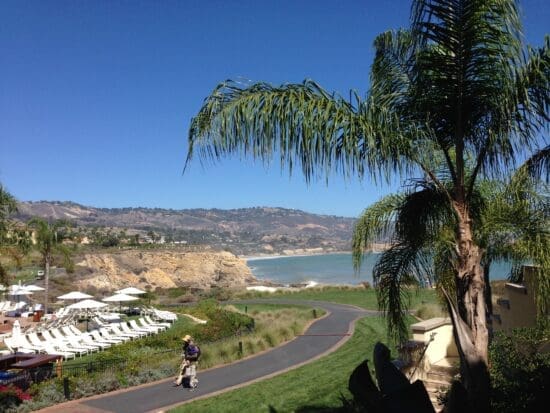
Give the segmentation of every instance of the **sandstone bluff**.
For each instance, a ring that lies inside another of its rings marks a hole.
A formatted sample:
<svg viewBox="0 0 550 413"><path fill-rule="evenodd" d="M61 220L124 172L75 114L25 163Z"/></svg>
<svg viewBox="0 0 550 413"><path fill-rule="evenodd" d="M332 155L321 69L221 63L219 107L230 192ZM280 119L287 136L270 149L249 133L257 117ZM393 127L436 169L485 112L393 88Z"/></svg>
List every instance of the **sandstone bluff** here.
<svg viewBox="0 0 550 413"><path fill-rule="evenodd" d="M245 261L228 252L189 252L129 250L113 253L93 253L85 254L81 261L77 262L77 272L81 275L76 282L83 288L92 287L109 290L133 286L140 288L163 288L186 287L192 289L208 290L213 287L241 287L252 283L256 281Z"/></svg>

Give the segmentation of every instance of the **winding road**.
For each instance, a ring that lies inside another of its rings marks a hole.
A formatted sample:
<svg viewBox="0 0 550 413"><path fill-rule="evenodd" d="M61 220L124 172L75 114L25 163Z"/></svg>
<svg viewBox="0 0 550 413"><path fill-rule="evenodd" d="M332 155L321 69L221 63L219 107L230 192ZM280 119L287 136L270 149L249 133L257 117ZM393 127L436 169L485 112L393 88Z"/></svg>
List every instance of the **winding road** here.
<svg viewBox="0 0 550 413"><path fill-rule="evenodd" d="M244 304L263 303L304 305L321 308L327 311L327 315L312 323L304 333L285 344L255 356L250 357L231 364L198 372L199 386L193 393L186 389L172 386L172 378L122 390L59 404L40 411L44 413L67 413L71 412L92 413L105 413L109 412L122 413L162 412L170 408L196 399L208 397L270 377L298 367L321 357L335 350L349 339L353 331L355 321L363 316L379 314L374 311L369 311L346 305L318 301L288 300L251 300L239 302Z"/></svg>

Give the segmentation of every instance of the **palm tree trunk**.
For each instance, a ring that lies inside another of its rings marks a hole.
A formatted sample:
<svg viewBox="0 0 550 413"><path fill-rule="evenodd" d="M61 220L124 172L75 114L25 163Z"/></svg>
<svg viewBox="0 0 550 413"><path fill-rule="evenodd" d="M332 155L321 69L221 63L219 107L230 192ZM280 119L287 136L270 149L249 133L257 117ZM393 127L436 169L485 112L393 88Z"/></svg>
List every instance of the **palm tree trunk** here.
<svg viewBox="0 0 550 413"><path fill-rule="evenodd" d="M48 303L49 283L50 262L50 257L46 255L45 260L45 281L44 302L44 314L47 315L48 313Z"/></svg>
<svg viewBox="0 0 550 413"><path fill-rule="evenodd" d="M488 344L487 311L485 289L485 277L481 263L482 253L479 247L473 241L471 221L468 211L463 205L459 206L455 205L455 209L458 213L459 223L457 233L457 249L458 261L456 271L457 299L458 311L454 311L453 320L455 339L460 354L462 382L467 390L470 406L480 413L490 411L490 381L488 371Z"/></svg>

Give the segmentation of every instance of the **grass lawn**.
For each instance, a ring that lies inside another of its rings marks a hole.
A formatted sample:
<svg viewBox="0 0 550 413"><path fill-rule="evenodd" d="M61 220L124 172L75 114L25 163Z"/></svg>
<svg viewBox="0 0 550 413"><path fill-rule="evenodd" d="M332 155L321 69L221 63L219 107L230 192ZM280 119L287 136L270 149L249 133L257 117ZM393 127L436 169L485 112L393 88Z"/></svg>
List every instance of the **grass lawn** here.
<svg viewBox="0 0 550 413"><path fill-rule="evenodd" d="M342 394L347 398L352 397L347 389L347 385L349 377L354 368L366 358L371 360L374 344L378 341L386 342L386 333L385 320L378 317L369 317L358 321L353 337L337 351L317 361L286 373L218 396L183 405L170 411L176 413L199 412L203 413L232 412L248 412L253 413L266 412L320 412L326 409L338 409L342 405L340 399Z"/></svg>
<svg viewBox="0 0 550 413"><path fill-rule="evenodd" d="M272 293L247 293L239 298L283 298L294 299L315 300L354 305L371 310L378 310L378 308L375 289L366 289L362 287L353 288L347 287L330 287L304 289L297 291L284 291ZM411 289L410 294L410 309L415 309L423 304L436 304L438 300L435 290L429 289Z"/></svg>

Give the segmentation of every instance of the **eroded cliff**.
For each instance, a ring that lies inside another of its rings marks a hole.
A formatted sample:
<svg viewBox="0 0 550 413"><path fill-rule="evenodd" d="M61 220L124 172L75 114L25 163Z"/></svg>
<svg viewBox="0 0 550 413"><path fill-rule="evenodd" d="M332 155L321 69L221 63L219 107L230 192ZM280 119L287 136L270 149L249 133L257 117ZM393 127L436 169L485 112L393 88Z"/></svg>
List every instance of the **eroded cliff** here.
<svg viewBox="0 0 550 413"><path fill-rule="evenodd" d="M148 287L154 289L158 287L165 288L184 287L207 290L213 287L237 287L247 285L256 281L245 261L228 252L189 252L128 250L114 253L96 253L86 254L81 261L77 263L78 272L84 275L78 278L77 284L84 288L92 286L98 289L105 289L112 290L132 286L144 289Z"/></svg>

